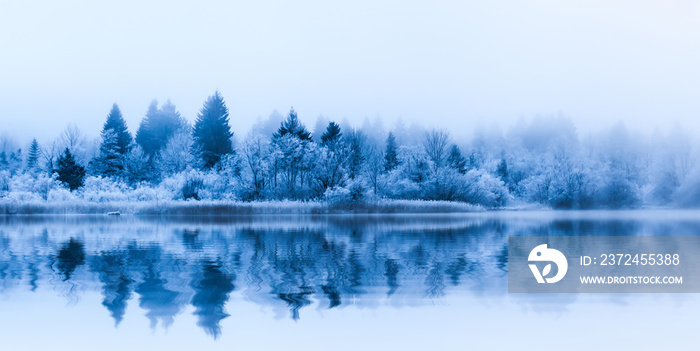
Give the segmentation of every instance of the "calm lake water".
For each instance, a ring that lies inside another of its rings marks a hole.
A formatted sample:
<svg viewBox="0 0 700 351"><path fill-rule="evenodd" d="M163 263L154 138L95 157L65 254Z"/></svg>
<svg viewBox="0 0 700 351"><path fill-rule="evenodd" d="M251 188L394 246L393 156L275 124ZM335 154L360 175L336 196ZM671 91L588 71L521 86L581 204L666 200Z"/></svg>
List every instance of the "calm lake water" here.
<svg viewBox="0 0 700 351"><path fill-rule="evenodd" d="M451 215L343 216L258 216L223 218L64 216L0 217L0 350L118 350L131 349L183 350L282 349L303 350L552 349L696 349L700 298L695 294L511 294L507 293L508 235L700 235L700 211L635 211L631 212L507 212Z"/></svg>

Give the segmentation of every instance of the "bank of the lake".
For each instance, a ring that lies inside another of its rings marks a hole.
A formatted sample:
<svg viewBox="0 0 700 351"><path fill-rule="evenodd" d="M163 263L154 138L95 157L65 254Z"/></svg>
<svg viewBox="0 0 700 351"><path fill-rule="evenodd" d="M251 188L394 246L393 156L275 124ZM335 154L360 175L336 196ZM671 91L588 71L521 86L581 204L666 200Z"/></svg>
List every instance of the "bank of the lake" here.
<svg viewBox="0 0 700 351"><path fill-rule="evenodd" d="M380 199L369 201L362 201L338 204L321 201L270 201L250 202L228 201L181 201L175 200L152 202L101 202L79 201L24 201L0 200L0 214L11 215L54 214L106 214L157 215L239 215L262 214L333 214L356 213L384 213L388 214L411 213L458 213L479 212L488 210L484 207L460 202L417 200L398 200Z"/></svg>

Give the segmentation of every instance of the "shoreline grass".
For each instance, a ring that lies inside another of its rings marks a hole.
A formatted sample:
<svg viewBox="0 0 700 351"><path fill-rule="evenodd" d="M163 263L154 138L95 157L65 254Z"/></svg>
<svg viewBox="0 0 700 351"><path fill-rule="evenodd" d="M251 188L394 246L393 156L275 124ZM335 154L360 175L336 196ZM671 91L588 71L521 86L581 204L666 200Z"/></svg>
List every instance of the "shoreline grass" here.
<svg viewBox="0 0 700 351"><path fill-rule="evenodd" d="M179 215L183 216L202 215L215 215L219 216L236 215L279 214L365 214L458 213L481 212L487 210L480 206L459 202L418 200L396 200L381 199L377 200L338 204L321 201L271 201L249 202L227 201L178 201L174 200L158 202L107 202L73 201L24 201L26 202L0 200L0 215L35 215L58 214L106 214L110 212L116 212L129 215Z"/></svg>

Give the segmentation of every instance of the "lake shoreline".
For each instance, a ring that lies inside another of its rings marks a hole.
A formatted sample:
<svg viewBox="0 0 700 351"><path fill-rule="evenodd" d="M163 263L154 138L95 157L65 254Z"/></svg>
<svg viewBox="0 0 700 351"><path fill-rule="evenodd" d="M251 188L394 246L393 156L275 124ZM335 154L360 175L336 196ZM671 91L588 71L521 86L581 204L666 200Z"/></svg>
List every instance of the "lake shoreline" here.
<svg viewBox="0 0 700 351"><path fill-rule="evenodd" d="M198 215L262 215L266 214L285 215L346 214L379 214L466 213L483 212L497 209L488 209L478 205L474 205L462 202L415 200L395 200L382 199L376 200L338 204L321 201L265 201L255 202L223 201L181 201L173 200L158 202L110 202L100 203L85 201L60 201L56 202L38 201L21 202L0 200L0 215L23 215L98 214L141 215L181 215L185 216ZM516 210L516 208L504 209L507 210Z"/></svg>

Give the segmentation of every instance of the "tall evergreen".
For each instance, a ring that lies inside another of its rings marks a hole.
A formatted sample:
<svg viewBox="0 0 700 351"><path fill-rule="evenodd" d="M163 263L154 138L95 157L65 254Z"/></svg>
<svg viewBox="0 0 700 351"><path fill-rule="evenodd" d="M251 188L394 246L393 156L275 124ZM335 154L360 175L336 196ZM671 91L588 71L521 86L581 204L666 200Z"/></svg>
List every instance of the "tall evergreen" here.
<svg viewBox="0 0 700 351"><path fill-rule="evenodd" d="M41 150L38 141L35 139L33 139L30 145L26 161L26 169L29 171L35 170L38 165Z"/></svg>
<svg viewBox="0 0 700 351"><path fill-rule="evenodd" d="M467 161L462 154L461 151L457 145L453 144L450 149L448 157L448 163L450 167L456 170L460 173L464 174L467 170Z"/></svg>
<svg viewBox="0 0 700 351"><path fill-rule="evenodd" d="M386 140L385 164L385 170L390 171L396 168L399 164L397 152L397 144L393 133L390 132Z"/></svg>
<svg viewBox="0 0 700 351"><path fill-rule="evenodd" d="M112 130L108 130L102 133L102 142L100 146L98 159L93 162L93 166L96 173L107 176L118 176L123 171L126 157L119 152L119 146L117 136Z"/></svg>
<svg viewBox="0 0 700 351"><path fill-rule="evenodd" d="M57 163L57 168L56 172L58 176L58 180L66 184L72 192L82 186L85 174L85 169L74 161L75 160L69 149L66 148L63 155L59 156Z"/></svg>
<svg viewBox="0 0 700 351"><path fill-rule="evenodd" d="M229 121L229 113L225 103L220 93L217 91L207 99L199 113L195 123L193 133L195 150L200 156L203 162L204 168L210 168L215 165L221 160L222 156L233 152L231 140L233 133L230 128Z"/></svg>
<svg viewBox="0 0 700 351"><path fill-rule="evenodd" d="M342 135L340 127L337 123L333 122L329 122L325 132L321 136L322 145L327 146L334 144L342 137Z"/></svg>
<svg viewBox="0 0 700 351"><path fill-rule="evenodd" d="M303 141L311 141L312 139L311 134L307 131L305 125L298 120L297 112L292 108L291 109L287 118L283 122L282 121L279 130L272 136L276 139L288 134L291 134Z"/></svg>
<svg viewBox="0 0 700 351"><path fill-rule="evenodd" d="M500 179L504 181L505 182L507 182L508 176L509 175L507 162L505 158L505 157L502 156L501 161L498 166L497 169L497 173Z"/></svg>
<svg viewBox="0 0 700 351"><path fill-rule="evenodd" d="M345 138L349 152L347 163L348 175L350 179L354 179L361 174L360 173L363 164L366 158L364 153L366 140L366 135L360 131L352 130Z"/></svg>
<svg viewBox="0 0 700 351"><path fill-rule="evenodd" d="M144 152L151 157L158 153L161 149L165 147L168 141L175 133L186 125L180 114L176 109L175 105L168 100L159 110L157 100L153 100L150 105L145 116L141 122L135 138L136 142L140 145Z"/></svg>
<svg viewBox="0 0 700 351"><path fill-rule="evenodd" d="M105 133L109 133L110 129L114 134L116 139L117 152L122 155L126 154L129 150L132 140L132 135L128 132L126 123L117 104L114 103L103 127L102 134L104 140Z"/></svg>
<svg viewBox="0 0 700 351"><path fill-rule="evenodd" d="M124 168L125 157L130 149L132 138L131 134L128 132L125 120L124 120L117 104L115 103L112 108L103 127L101 134L102 141L99 150L99 154L96 159L92 161L92 165L96 173L108 176L115 176L120 174Z"/></svg>

